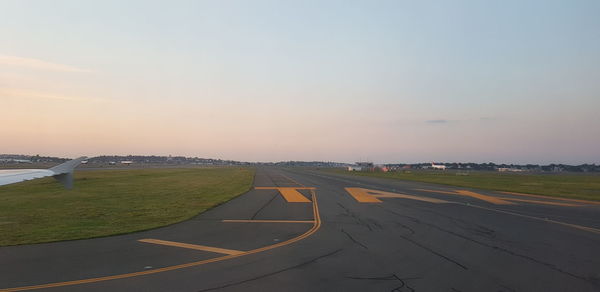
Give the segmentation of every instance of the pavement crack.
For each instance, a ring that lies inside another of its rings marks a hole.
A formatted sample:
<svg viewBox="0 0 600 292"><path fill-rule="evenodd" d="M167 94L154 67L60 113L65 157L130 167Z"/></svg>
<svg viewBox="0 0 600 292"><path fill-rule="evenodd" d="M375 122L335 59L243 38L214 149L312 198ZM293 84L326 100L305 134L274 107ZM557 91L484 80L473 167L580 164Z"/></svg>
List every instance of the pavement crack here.
<svg viewBox="0 0 600 292"><path fill-rule="evenodd" d="M465 270L469 269L464 265L455 260L452 259L424 245L405 236L401 235L398 236L402 238L404 238L403 239L412 243L428 251L433 254L446 260L460 267Z"/></svg>
<svg viewBox="0 0 600 292"><path fill-rule="evenodd" d="M473 233L484 236L490 238L494 239L495 237L495 231L484 226L477 224L476 224L474 228L468 227L464 229Z"/></svg>
<svg viewBox="0 0 600 292"><path fill-rule="evenodd" d="M403 228L408 230L411 234L415 234L416 232L410 227L409 226L398 222L393 222L397 225Z"/></svg>
<svg viewBox="0 0 600 292"><path fill-rule="evenodd" d="M421 211L430 213L447 219L458 227L462 228L471 233L485 237L495 240L500 240L496 239L495 230L489 228L479 224L473 224L469 222L452 217L445 214L428 209L418 208Z"/></svg>
<svg viewBox="0 0 600 292"><path fill-rule="evenodd" d="M413 292L416 290L408 285L405 281L410 280L422 279L418 277L406 278L401 278L395 274L393 274L389 276L375 277L360 277L350 276L345 278L356 280L373 280L394 281L399 281L401 285L390 290L392 292L401 292L405 290L404 288L409 289L407 290Z"/></svg>
<svg viewBox="0 0 600 292"><path fill-rule="evenodd" d="M373 225L376 227L381 230L385 229L384 228L383 225L382 225L377 221L373 220L369 220L373 223Z"/></svg>
<svg viewBox="0 0 600 292"><path fill-rule="evenodd" d="M248 279L228 284L216 287L209 288L200 290L197 292L210 291L221 289L238 285L257 280L275 275L283 272L301 267L315 262L319 260L337 254L344 249L337 249L337 250L327 253L309 260L296 265L279 270Z"/></svg>
<svg viewBox="0 0 600 292"><path fill-rule="evenodd" d="M352 241L356 244L364 248L364 249L368 249L369 248L365 245L361 243L352 237L348 232L343 229L341 229L341 233L342 232Z"/></svg>
<svg viewBox="0 0 600 292"><path fill-rule="evenodd" d="M500 285L501 287L506 289L511 292L516 292L517 290L511 287L504 285Z"/></svg>
<svg viewBox="0 0 600 292"><path fill-rule="evenodd" d="M354 212L353 212L349 209L340 203L338 202L336 203L344 210L346 215L353 218L358 224L366 227L370 230L368 231L373 231L373 229L369 223L362 219Z"/></svg>
<svg viewBox="0 0 600 292"><path fill-rule="evenodd" d="M398 216L403 217L418 223L426 225L430 227L438 230L455 236L468 241L475 243L479 245L499 251L517 257L524 259L537 264L545 266L551 269L561 273L586 282L598 287L598 283L597 283L592 279L569 272L562 269L553 264L536 259L530 256L521 254L505 248L499 246L488 244L472 238L463 235L440 227L436 225L430 223L424 222L416 218L406 215L401 214L394 211L383 208L385 210L389 212Z"/></svg>
<svg viewBox="0 0 600 292"><path fill-rule="evenodd" d="M260 208L256 211L250 219L250 220L254 220L260 212L274 200L278 195L279 194L275 194L273 197Z"/></svg>

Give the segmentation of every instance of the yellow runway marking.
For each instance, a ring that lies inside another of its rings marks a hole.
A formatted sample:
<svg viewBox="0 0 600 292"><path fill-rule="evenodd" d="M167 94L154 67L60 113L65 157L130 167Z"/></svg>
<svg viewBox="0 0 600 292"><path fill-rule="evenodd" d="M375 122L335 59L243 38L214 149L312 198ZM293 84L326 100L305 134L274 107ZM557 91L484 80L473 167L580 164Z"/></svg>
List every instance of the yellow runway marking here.
<svg viewBox="0 0 600 292"><path fill-rule="evenodd" d="M568 203L560 202L548 201L530 200L526 199L508 198L504 198L504 199L512 201L521 202L533 203L538 204L542 204L559 206L563 206L576 207L582 206L584 205L578 204Z"/></svg>
<svg viewBox="0 0 600 292"><path fill-rule="evenodd" d="M263 190L267 189L278 190L279 192L284 198L287 202L294 203L310 203L310 200L308 199L297 190L313 190L316 188L304 187L256 187L255 189Z"/></svg>
<svg viewBox="0 0 600 292"><path fill-rule="evenodd" d="M190 249L205 251L231 255L235 255L245 253L242 251L234 250L218 248L214 247L199 245L183 243L154 239L142 239L137 241L142 242L156 244L183 248Z"/></svg>
<svg viewBox="0 0 600 292"><path fill-rule="evenodd" d="M218 262L243 256L262 252L291 244L306 238L315 233L321 227L321 222L316 195L313 189L311 193L313 204L313 209L314 223L313 227L303 234L297 237L275 244L233 255L229 255L193 262L161 268L129 273L102 277L70 281L44 284L38 285L18 287L12 288L0 289L0 292L10 292L49 288L69 286L113 280L153 274L181 269L198 266L211 263Z"/></svg>
<svg viewBox="0 0 600 292"><path fill-rule="evenodd" d="M413 190L420 191L435 193L447 194L456 195L457 193L453 191L447 191L437 190L421 189L415 189Z"/></svg>
<svg viewBox="0 0 600 292"><path fill-rule="evenodd" d="M415 196L411 195L401 194L376 190L361 188L345 188L346 191L355 198L358 202L365 203L379 203L383 202L377 198L401 198L422 201L433 203L448 203L448 201L432 198Z"/></svg>
<svg viewBox="0 0 600 292"><path fill-rule="evenodd" d="M222 222L231 223L309 223L314 224L314 220L222 220Z"/></svg>
<svg viewBox="0 0 600 292"><path fill-rule="evenodd" d="M583 200L571 199L557 198L538 195L530 195L518 193L506 192L499 192L506 194L524 196L565 201L567 202L545 201L535 200L514 198L506 197L498 197L486 195L464 190L450 191L435 190L423 189L416 189L414 190L421 191L454 195L459 195L468 196L472 197L495 204L500 205L504 205L515 204L512 202L522 202L538 204L552 205L557 206L578 207L582 206L581 204L567 203L566 202L588 203L595 204L600 204L600 202L592 202Z"/></svg>
<svg viewBox="0 0 600 292"><path fill-rule="evenodd" d="M448 203L448 201L442 200L441 199L422 197L404 194L398 194L390 193L392 194L378 195L374 195L375 197L380 198L402 198L415 200L428 202L435 203Z"/></svg>
<svg viewBox="0 0 600 292"><path fill-rule="evenodd" d="M470 205L470 207L478 208L492 211L500 213L508 214L512 215L531 219L541 221L552 223L569 227L589 232L597 234L600 234L600 229L584 226L554 220L550 219L537 217L528 215L521 214L513 212L501 210L474 205Z"/></svg>
<svg viewBox="0 0 600 292"><path fill-rule="evenodd" d="M531 197L547 199L564 201L571 202L579 203L588 204L600 205L600 202L596 201L593 201L578 199L563 198L557 197L538 195L521 193L513 192L506 192L502 191L498 193L500 193L519 196Z"/></svg>
<svg viewBox="0 0 600 292"><path fill-rule="evenodd" d="M497 197L486 195L464 190L457 190L456 193L464 196L468 196L472 197L498 205L510 205L515 203L513 203Z"/></svg>
<svg viewBox="0 0 600 292"><path fill-rule="evenodd" d="M369 194L367 189L359 188L348 188L348 187L344 189L357 201L361 203L382 203L382 201L375 197Z"/></svg>
<svg viewBox="0 0 600 292"><path fill-rule="evenodd" d="M464 190L450 191L432 190L424 189L416 189L414 190L420 191L436 193L455 195L469 196L475 198L495 204L502 205L510 205L515 203L513 203L508 201L500 198L481 194L469 191Z"/></svg>
<svg viewBox="0 0 600 292"><path fill-rule="evenodd" d="M317 188L313 187L255 187L255 189L262 190L271 190L285 188L290 188L298 190L314 190Z"/></svg>

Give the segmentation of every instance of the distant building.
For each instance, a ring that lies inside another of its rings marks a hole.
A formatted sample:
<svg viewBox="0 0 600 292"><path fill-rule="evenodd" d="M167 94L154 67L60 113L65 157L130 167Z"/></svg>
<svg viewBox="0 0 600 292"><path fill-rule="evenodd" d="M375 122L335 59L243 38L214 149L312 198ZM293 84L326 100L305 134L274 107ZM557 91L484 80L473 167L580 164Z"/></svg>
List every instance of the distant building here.
<svg viewBox="0 0 600 292"><path fill-rule="evenodd" d="M371 172L375 170L375 167L373 163L371 162L356 162L356 165L361 168L361 171L371 171Z"/></svg>
<svg viewBox="0 0 600 292"><path fill-rule="evenodd" d="M371 162L357 162L355 163L357 166L364 167L368 167L366 168L372 167L370 168L374 167L374 164Z"/></svg>
<svg viewBox="0 0 600 292"><path fill-rule="evenodd" d="M389 170L391 169L386 166L384 166L380 165L375 168L378 171L382 172L386 172L391 171Z"/></svg>
<svg viewBox="0 0 600 292"><path fill-rule="evenodd" d="M525 171L523 169L513 168L498 168L498 171L501 172L521 172Z"/></svg>
<svg viewBox="0 0 600 292"><path fill-rule="evenodd" d="M0 161L4 162L21 163L32 163L32 161L27 159L16 159L10 158L8 159L0 159Z"/></svg>
<svg viewBox="0 0 600 292"><path fill-rule="evenodd" d="M446 165L440 164L435 164L433 161L431 164L431 168L433 169L446 170Z"/></svg>
<svg viewBox="0 0 600 292"><path fill-rule="evenodd" d="M375 167L373 163L371 162L356 162L355 165L351 165L347 167L348 171L374 171L375 169Z"/></svg>

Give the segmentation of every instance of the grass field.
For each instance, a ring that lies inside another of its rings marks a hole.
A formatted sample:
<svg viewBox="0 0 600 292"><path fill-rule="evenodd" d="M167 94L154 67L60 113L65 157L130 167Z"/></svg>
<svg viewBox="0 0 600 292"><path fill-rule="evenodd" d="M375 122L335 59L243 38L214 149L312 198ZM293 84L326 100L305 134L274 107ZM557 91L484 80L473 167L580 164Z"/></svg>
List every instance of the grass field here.
<svg viewBox="0 0 600 292"><path fill-rule="evenodd" d="M52 178L38 180L0 187L0 245L12 245L87 238L118 234L154 228L186 220L207 209L243 193L251 187L255 170L244 168L189 168L185 169L155 169L75 171L75 187L71 190L66 190Z"/></svg>
<svg viewBox="0 0 600 292"><path fill-rule="evenodd" d="M600 174L559 174L503 173L487 171L460 172L454 171L441 171L413 170L409 172L350 172L340 169L331 169L332 172L347 174L424 182L450 185L454 186L478 188L482 189L515 192L560 197L593 200L600 200Z"/></svg>

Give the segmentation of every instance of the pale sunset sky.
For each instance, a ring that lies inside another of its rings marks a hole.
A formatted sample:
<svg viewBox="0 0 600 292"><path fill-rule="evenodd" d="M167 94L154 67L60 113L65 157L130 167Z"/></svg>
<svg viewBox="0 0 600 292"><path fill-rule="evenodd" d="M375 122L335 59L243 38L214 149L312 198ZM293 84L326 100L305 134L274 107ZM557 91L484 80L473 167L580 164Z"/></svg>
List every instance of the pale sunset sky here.
<svg viewBox="0 0 600 292"><path fill-rule="evenodd" d="M66 157L106 155L182 155L250 161L317 160L348 162L370 160L379 163L407 162L600 163L600 0L432 1L132 1L0 1L0 153L35 154Z"/></svg>

